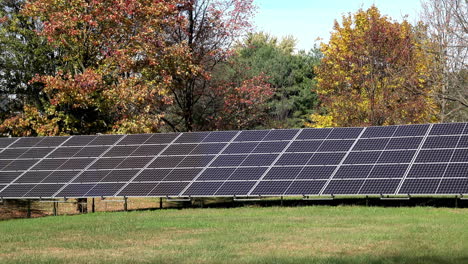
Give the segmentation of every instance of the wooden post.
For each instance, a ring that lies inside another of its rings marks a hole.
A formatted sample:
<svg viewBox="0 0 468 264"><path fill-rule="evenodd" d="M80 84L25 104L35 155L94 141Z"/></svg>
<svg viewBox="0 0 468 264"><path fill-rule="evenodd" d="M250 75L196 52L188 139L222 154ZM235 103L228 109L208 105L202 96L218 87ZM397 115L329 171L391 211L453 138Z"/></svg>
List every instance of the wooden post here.
<svg viewBox="0 0 468 264"><path fill-rule="evenodd" d="M160 197L159 202L159 208L162 209L163 207L162 197Z"/></svg>
<svg viewBox="0 0 468 264"><path fill-rule="evenodd" d="M27 213L26 217L29 218L31 218L31 200L27 200Z"/></svg>
<svg viewBox="0 0 468 264"><path fill-rule="evenodd" d="M455 196L455 208L458 208L458 198L459 197Z"/></svg>
<svg viewBox="0 0 468 264"><path fill-rule="evenodd" d="M87 198L78 198L76 199L77 203L77 211L79 211L81 213L86 213L88 212L87 203Z"/></svg>
<svg viewBox="0 0 468 264"><path fill-rule="evenodd" d="M367 197L366 195L366 201L365 199L366 203L366 207L370 206L369 205L368 195Z"/></svg>
<svg viewBox="0 0 468 264"><path fill-rule="evenodd" d="M281 199L280 202L280 206L283 207L283 196L281 196L280 199Z"/></svg>
<svg viewBox="0 0 468 264"><path fill-rule="evenodd" d="M56 201L54 201L53 204L53 215L56 216L57 216L57 205L58 205Z"/></svg>
<svg viewBox="0 0 468 264"><path fill-rule="evenodd" d="M127 197L124 197L124 211L128 211L128 208Z"/></svg>

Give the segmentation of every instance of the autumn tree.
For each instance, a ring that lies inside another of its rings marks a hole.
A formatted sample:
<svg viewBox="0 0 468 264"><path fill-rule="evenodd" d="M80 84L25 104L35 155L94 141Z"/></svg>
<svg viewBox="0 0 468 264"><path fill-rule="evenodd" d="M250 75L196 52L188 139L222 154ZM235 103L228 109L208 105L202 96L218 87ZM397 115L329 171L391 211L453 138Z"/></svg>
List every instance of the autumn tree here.
<svg viewBox="0 0 468 264"><path fill-rule="evenodd" d="M314 115L312 126L336 125L344 126L383 125L430 122L436 120L438 111L433 92L434 88L429 79L434 61L434 57L422 49L422 42L427 40L420 30L416 30L405 20L400 23L380 14L379 10L374 6L366 10L360 10L354 14L344 15L341 25L336 21L329 43L322 45L321 49L324 55L317 69L318 92L321 98L326 111L325 115Z"/></svg>
<svg viewBox="0 0 468 264"><path fill-rule="evenodd" d="M426 50L435 56L436 60L435 70L430 78L434 82L439 83L440 89L436 91L437 98L441 107L440 118L441 121L466 121L468 118L468 14L468 2L464 0L429 0L423 3L423 11L421 15L422 20L428 28L427 32L430 39L432 40L431 45L426 46Z"/></svg>
<svg viewBox="0 0 468 264"><path fill-rule="evenodd" d="M169 88L173 103L165 108L166 115L163 119L167 125L176 131L187 131L207 129L206 124L212 120L212 107L206 107L216 104L218 99L212 96L218 93L219 84L212 82L214 69L221 62L225 61L232 53L231 47L235 40L251 29L251 19L255 10L252 0L187 0L180 3L181 16L187 21L170 34L170 40L178 44L187 44L192 64L199 66L200 74L194 74L177 77L173 79L173 85Z"/></svg>
<svg viewBox="0 0 468 264"><path fill-rule="evenodd" d="M168 0L164 1L134 0L125 1L111 0L79 1L32 0L24 7L23 14L43 23L42 29L38 31L39 36L45 37L51 46L62 51L62 65L52 74L39 74L32 79L30 83L43 85L47 101L43 110L31 105L25 106L23 113L4 122L1 128L12 133L17 130L23 135L85 134L110 131L126 133L139 132L155 132L160 128L162 114L161 105L170 104L173 98L169 96L170 87L178 80L198 74L198 67L191 64L190 54L185 43L177 43L169 40L169 36L176 29L183 28L186 22L181 14L179 1Z"/></svg>

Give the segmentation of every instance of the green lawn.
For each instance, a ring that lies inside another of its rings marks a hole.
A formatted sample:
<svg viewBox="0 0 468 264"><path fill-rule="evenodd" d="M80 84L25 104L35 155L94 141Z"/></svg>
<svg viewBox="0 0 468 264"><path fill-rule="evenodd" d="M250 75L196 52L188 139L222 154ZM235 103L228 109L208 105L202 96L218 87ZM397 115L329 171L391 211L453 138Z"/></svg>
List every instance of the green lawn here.
<svg viewBox="0 0 468 264"><path fill-rule="evenodd" d="M379 263L468 263L468 210L424 207L408 208L352 207L344 206L338 207L317 206L313 207L286 207L215 209L194 209L107 213L0 221L0 263L209 263Z"/></svg>

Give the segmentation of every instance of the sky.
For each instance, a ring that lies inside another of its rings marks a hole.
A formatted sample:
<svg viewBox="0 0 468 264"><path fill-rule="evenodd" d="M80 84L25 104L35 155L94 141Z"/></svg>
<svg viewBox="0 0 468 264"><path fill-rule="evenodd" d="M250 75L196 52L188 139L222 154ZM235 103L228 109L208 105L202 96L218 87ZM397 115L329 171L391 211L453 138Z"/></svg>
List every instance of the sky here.
<svg viewBox="0 0 468 264"><path fill-rule="evenodd" d="M256 31L263 31L275 36L280 37L290 35L297 39L297 50L309 50L316 44L328 41L335 19L341 22L342 15L350 12L354 13L360 8L366 9L374 3L383 15L387 15L400 22L406 14L409 22L413 23L418 20L418 15L421 10L421 4L420 0L253 0L258 7L254 22ZM322 40L317 41L317 37Z"/></svg>

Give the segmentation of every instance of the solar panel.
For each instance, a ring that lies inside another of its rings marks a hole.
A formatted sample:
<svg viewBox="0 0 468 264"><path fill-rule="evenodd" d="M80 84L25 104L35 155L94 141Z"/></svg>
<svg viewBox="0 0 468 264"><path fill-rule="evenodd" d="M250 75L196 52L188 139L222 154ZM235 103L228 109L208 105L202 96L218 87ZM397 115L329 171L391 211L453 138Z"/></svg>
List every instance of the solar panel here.
<svg viewBox="0 0 468 264"><path fill-rule="evenodd" d="M0 198L30 198L128 196L268 196L291 195L372 195L421 194L425 195L466 194L468 190L468 127L466 123L451 123L359 128L289 129L265 130L199 132L181 133L21 138L0 138Z"/></svg>

